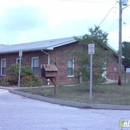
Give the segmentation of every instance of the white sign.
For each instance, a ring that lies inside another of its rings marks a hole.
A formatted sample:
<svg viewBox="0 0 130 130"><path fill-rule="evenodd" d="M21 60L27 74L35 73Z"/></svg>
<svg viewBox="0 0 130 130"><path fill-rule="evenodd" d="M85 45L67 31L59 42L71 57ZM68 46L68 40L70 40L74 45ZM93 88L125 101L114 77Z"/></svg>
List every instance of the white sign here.
<svg viewBox="0 0 130 130"><path fill-rule="evenodd" d="M130 68L126 68L126 73L130 73Z"/></svg>
<svg viewBox="0 0 130 130"><path fill-rule="evenodd" d="M19 57L22 57L22 50L19 50Z"/></svg>
<svg viewBox="0 0 130 130"><path fill-rule="evenodd" d="M90 55L95 54L95 44L88 44L88 54L92 54Z"/></svg>

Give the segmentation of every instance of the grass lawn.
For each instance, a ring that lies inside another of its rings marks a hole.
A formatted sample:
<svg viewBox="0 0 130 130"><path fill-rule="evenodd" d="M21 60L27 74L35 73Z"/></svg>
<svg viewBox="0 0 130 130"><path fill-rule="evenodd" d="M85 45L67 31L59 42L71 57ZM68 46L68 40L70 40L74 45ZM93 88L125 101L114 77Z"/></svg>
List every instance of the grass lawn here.
<svg viewBox="0 0 130 130"><path fill-rule="evenodd" d="M89 84L85 84L73 86L67 86L59 85L58 88L58 92L56 96L54 96L54 89L53 87L49 87L27 88L23 88L17 90L28 93L35 94L47 97L52 98L69 101L79 102L84 103L89 103L106 104L119 104L130 105L130 84L123 84L122 86L118 86L117 83L112 83L114 84L107 84L93 85L93 98L91 102L89 99Z"/></svg>

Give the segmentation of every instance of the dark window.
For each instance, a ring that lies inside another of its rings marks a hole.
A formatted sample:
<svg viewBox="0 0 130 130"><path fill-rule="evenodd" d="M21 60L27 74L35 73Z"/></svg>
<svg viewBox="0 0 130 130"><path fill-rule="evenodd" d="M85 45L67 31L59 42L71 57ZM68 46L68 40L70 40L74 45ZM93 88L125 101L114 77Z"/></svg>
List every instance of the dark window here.
<svg viewBox="0 0 130 130"><path fill-rule="evenodd" d="M74 76L74 59L68 59L67 74L68 78L69 76L72 77Z"/></svg>
<svg viewBox="0 0 130 130"><path fill-rule="evenodd" d="M1 75L4 76L6 75L6 59L1 59Z"/></svg>
<svg viewBox="0 0 130 130"><path fill-rule="evenodd" d="M32 70L34 71L35 75L37 75L38 77L39 71L39 58L37 57L32 57L32 64L31 62L32 66Z"/></svg>

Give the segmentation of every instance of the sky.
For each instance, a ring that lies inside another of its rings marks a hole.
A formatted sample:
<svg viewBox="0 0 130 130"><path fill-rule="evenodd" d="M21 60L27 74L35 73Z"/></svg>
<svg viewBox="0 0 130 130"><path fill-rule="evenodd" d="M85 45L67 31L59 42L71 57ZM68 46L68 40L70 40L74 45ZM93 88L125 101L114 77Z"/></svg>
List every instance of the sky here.
<svg viewBox="0 0 130 130"><path fill-rule="evenodd" d="M88 33L88 29L94 27L95 25L100 27L104 32L108 33L108 42L114 49L118 50L118 46L119 22L119 2L116 0L4 0L0 0L0 43L3 44L9 44L7 45L22 43L30 42L60 38L78 36L80 36ZM126 7L128 8L123 9L122 19L123 23L122 24L122 41L130 41L130 16L129 18L130 7ZM128 1L128 6L130 3Z"/></svg>

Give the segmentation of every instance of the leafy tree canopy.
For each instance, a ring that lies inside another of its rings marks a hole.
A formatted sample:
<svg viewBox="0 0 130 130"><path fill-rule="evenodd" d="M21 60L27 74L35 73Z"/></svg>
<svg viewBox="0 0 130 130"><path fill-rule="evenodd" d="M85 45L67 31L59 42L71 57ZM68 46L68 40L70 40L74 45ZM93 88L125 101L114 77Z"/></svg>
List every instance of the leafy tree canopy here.
<svg viewBox="0 0 130 130"><path fill-rule="evenodd" d="M85 81L89 81L90 69L90 55L88 53L88 44L93 43L95 44L95 54L93 56L93 80L96 84L97 83L104 81L102 77L103 71L104 73L106 66L107 68L108 62L108 56L112 54L110 50L108 52L107 45L108 40L107 38L108 34L107 33L102 31L98 26L93 27L95 28L90 28L89 30L89 34L85 34L82 38L77 38L76 36L76 40L78 40L80 45L81 44L82 44L84 48L84 51L75 51L76 59L77 59L77 63L79 66L79 68L77 72L78 74L81 73L82 73L83 78Z"/></svg>
<svg viewBox="0 0 130 130"><path fill-rule="evenodd" d="M130 42L123 42L122 45L122 54L124 57L122 61L124 66L126 67L130 67Z"/></svg>

